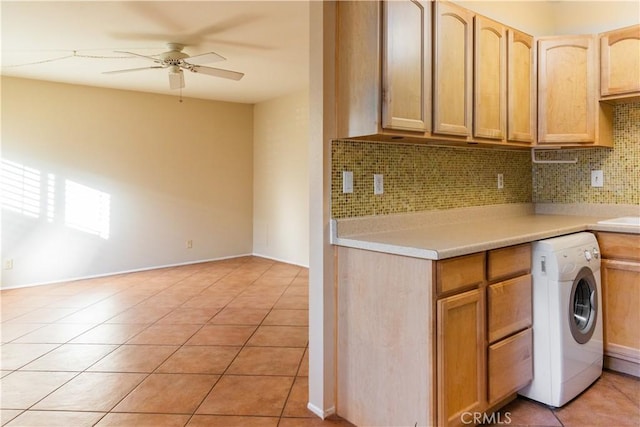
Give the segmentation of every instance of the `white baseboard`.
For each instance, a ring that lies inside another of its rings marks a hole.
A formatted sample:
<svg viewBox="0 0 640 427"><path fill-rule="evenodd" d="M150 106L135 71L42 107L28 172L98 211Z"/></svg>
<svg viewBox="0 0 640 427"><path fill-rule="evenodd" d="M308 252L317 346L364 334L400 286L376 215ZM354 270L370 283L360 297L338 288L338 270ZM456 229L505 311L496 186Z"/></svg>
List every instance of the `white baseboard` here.
<svg viewBox="0 0 640 427"><path fill-rule="evenodd" d="M323 410L312 404L312 403L308 402L307 408L319 417L323 419L323 420L332 415L335 414L335 407L333 406L327 409L328 410Z"/></svg>
<svg viewBox="0 0 640 427"><path fill-rule="evenodd" d="M309 268L309 265L302 264L283 259L277 258L254 252L252 255L258 257L275 261L284 263L301 267L305 268Z"/></svg>
<svg viewBox="0 0 640 427"><path fill-rule="evenodd" d="M117 271L93 275L71 277L63 279L51 281L26 284L6 287L2 286L0 289L3 290L23 288L49 285L74 281L98 278L124 274L133 273L158 269L183 266L188 265L232 259L245 257L254 255L250 253L242 254L230 256L208 259L196 260L170 264L152 266L135 269Z"/></svg>

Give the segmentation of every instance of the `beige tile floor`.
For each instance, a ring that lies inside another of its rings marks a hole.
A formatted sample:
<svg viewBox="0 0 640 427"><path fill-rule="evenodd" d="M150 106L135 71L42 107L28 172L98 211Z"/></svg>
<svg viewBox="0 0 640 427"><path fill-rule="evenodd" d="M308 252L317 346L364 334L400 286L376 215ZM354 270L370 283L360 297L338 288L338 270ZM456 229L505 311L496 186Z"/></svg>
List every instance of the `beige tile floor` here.
<svg viewBox="0 0 640 427"><path fill-rule="evenodd" d="M350 426L347 422L338 418L322 421L306 409L308 380L308 271L303 268L254 257L237 259L113 276L38 287L1 291L0 419L3 426L320 426L327 425ZM594 386L564 408L554 410L521 398L505 408L513 425L562 426L595 426L640 425L640 382L634 378L607 372Z"/></svg>

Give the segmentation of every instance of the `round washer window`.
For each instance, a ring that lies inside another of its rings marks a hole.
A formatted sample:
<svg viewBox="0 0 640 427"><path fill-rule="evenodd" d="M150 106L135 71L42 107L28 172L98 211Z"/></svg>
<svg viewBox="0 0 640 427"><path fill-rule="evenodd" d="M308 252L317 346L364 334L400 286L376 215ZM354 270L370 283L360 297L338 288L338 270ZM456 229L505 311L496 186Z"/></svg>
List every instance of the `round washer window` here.
<svg viewBox="0 0 640 427"><path fill-rule="evenodd" d="M588 283L584 279L580 279L576 285L575 291L573 295L573 316L576 327L582 332L588 327L590 319L592 315L593 309L591 305L591 290Z"/></svg>
<svg viewBox="0 0 640 427"><path fill-rule="evenodd" d="M578 343L583 344L589 341L594 332L598 312L597 301L598 301L597 294L596 282L592 272L589 268L583 267L578 274L573 282L569 304L569 324L572 336Z"/></svg>

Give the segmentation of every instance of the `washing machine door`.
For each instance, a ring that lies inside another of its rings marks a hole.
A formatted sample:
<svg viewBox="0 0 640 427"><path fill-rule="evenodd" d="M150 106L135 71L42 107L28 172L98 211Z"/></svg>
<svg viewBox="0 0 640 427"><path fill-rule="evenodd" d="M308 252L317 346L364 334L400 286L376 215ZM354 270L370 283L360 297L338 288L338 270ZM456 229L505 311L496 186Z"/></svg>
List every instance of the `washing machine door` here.
<svg viewBox="0 0 640 427"><path fill-rule="evenodd" d="M578 343L583 344L587 343L593 334L595 329L598 312L598 299L596 281L592 271L587 267L583 267L579 272L572 285L569 303L569 320L570 330L573 337Z"/></svg>

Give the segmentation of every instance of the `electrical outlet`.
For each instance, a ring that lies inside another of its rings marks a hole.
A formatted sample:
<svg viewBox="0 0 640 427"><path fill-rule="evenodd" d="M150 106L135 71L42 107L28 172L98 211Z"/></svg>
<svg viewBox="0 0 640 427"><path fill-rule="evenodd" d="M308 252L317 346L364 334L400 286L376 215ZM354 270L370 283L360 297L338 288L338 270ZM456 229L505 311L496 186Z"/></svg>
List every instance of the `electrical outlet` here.
<svg viewBox="0 0 640 427"><path fill-rule="evenodd" d="M601 170L592 170L591 173L591 186L594 187L603 187L604 181L603 175L603 171Z"/></svg>
<svg viewBox="0 0 640 427"><path fill-rule="evenodd" d="M499 189L503 189L504 187L504 178L502 173L498 173L500 174L497 174L497 188Z"/></svg>
<svg viewBox="0 0 640 427"><path fill-rule="evenodd" d="M191 249L193 246L193 241L191 240L187 240L186 243L186 247L187 249Z"/></svg>
<svg viewBox="0 0 640 427"><path fill-rule="evenodd" d="M384 192L384 185L383 174L374 174L374 194L377 195L382 195Z"/></svg>
<svg viewBox="0 0 640 427"><path fill-rule="evenodd" d="M13 259L6 259L3 264L3 268L4 270L8 270L13 269L13 263L14 263Z"/></svg>
<svg viewBox="0 0 640 427"><path fill-rule="evenodd" d="M351 171L343 171L342 176L343 189L343 193L353 193L353 172Z"/></svg>

